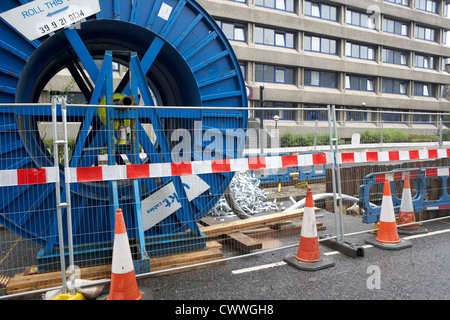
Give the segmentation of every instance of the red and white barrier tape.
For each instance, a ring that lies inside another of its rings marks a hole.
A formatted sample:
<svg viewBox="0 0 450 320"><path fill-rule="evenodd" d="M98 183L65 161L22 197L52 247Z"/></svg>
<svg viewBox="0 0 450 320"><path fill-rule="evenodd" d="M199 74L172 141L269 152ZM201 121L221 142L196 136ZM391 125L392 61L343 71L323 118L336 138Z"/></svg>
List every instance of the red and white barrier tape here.
<svg viewBox="0 0 450 320"><path fill-rule="evenodd" d="M429 150L423 149L425 150L415 150L393 151L369 152L338 153L337 161L342 164L345 163L353 163L376 162L399 161L412 160L424 160L450 157L450 149L437 149Z"/></svg>
<svg viewBox="0 0 450 320"><path fill-rule="evenodd" d="M176 176L228 172L232 172L263 169L277 169L290 167L334 164L332 152L309 154L232 159L208 161L197 161L178 163L159 163L136 165L104 166L92 167L68 168L65 174L70 183L97 181L105 181ZM337 162L341 164L382 162L412 160L424 160L450 157L450 149L438 149L436 150L421 150L341 153L336 154ZM59 170L54 167L49 168L10 170L0 171L0 186L12 186L51 183L57 182ZM444 175L449 175L449 171L446 167L442 169L430 169L439 171L430 171L428 177L435 174ZM392 180L401 178L398 176L387 177Z"/></svg>
<svg viewBox="0 0 450 320"><path fill-rule="evenodd" d="M7 186L17 186L37 184L53 183L58 181L59 175L58 177L59 171L54 167L46 167L48 168L32 169L4 170L0 171L0 187Z"/></svg>
<svg viewBox="0 0 450 320"><path fill-rule="evenodd" d="M408 175L410 179L415 179L417 175L418 171L416 170L408 170L410 171L394 172L390 173L376 174L376 183L383 183L387 180L392 181L400 181L404 180L406 175ZM431 177L450 176L450 167L442 167L440 168L431 168L425 169L425 177Z"/></svg>
<svg viewBox="0 0 450 320"><path fill-rule="evenodd" d="M276 169L288 167L301 166L323 165L327 163L327 156L324 152L318 154L314 154L287 156L277 156L253 158L230 159L210 161L197 161L178 163L159 163L140 165L112 166L83 168L70 168L68 173L71 182L104 181L116 180L178 176L196 174L201 174L244 171L262 169Z"/></svg>

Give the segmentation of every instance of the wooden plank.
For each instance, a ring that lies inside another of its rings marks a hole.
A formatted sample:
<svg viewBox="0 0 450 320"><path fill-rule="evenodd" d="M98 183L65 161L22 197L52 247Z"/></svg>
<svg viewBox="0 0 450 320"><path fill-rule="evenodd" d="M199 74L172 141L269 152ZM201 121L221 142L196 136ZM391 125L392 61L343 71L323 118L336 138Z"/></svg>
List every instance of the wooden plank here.
<svg viewBox="0 0 450 320"><path fill-rule="evenodd" d="M208 237L214 237L222 235L259 227L271 225L279 223L286 221L294 220L302 218L304 210L303 208L295 210L282 212L249 218L249 219L233 221L231 222L208 226L200 228L200 231ZM315 212L321 209L315 208Z"/></svg>
<svg viewBox="0 0 450 320"><path fill-rule="evenodd" d="M188 253L162 257L150 258L151 271L160 271L175 268L189 266L189 265L225 259L223 253L220 249L221 245L216 242L212 241L207 246L207 250ZM20 273L11 278L6 287L6 293L13 294L22 293L49 288L61 286L61 271L30 275L26 275ZM111 265L101 265L92 267L80 268L80 279L93 280L110 279L111 273ZM208 267L225 264L225 261L218 261L217 263L209 264L204 266L200 266L173 271L165 272L157 275L163 275L171 273L182 272L200 268ZM69 273L66 271L66 277L69 277Z"/></svg>
<svg viewBox="0 0 450 320"><path fill-rule="evenodd" d="M235 233L227 234L226 242L228 243L234 248L245 253L251 252L253 250L262 249L262 242L258 241L246 235L241 232L237 232Z"/></svg>
<svg viewBox="0 0 450 320"><path fill-rule="evenodd" d="M208 259L212 256L217 257L223 257L223 254L221 250L217 248L212 248L205 251L200 251L188 253L174 255L154 258L150 258L151 271L158 271L171 268L193 264L200 262L203 262L204 259Z"/></svg>
<svg viewBox="0 0 450 320"><path fill-rule="evenodd" d="M276 230L270 227L263 227L255 229L243 231L244 234L249 236L253 238L257 238L273 236L274 237L294 235L296 234L300 236L301 229L302 223L294 223L291 227L283 228L285 229ZM317 231L326 230L326 227L320 222L316 222Z"/></svg>
<svg viewBox="0 0 450 320"><path fill-rule="evenodd" d="M6 288L6 292L9 294L21 293L26 292L48 288L56 287L61 285L61 272L51 272L47 273L25 276L22 274L17 274L11 279ZM111 270L111 266L98 266L94 267L84 268L80 269L80 278L90 280L109 279L110 278ZM66 277L69 277L69 273L66 271Z"/></svg>
<svg viewBox="0 0 450 320"><path fill-rule="evenodd" d="M225 234L225 240L226 244L232 247L245 253L251 252L253 250L262 249L262 242L256 240L246 235L241 232L233 232L235 233ZM200 224L206 226L223 224L212 217L204 217L198 221Z"/></svg>
<svg viewBox="0 0 450 320"><path fill-rule="evenodd" d="M220 261L206 265L202 266L195 266L173 271L169 271L157 274L159 276L200 269L203 268L217 266L226 264L226 261L223 261L224 257L223 253L220 249L216 248L212 248L205 251L199 252L195 255L192 255L184 257L176 257L181 255L160 258L165 260L162 266L154 266L152 271L158 271L187 266L194 264L209 262L220 260Z"/></svg>

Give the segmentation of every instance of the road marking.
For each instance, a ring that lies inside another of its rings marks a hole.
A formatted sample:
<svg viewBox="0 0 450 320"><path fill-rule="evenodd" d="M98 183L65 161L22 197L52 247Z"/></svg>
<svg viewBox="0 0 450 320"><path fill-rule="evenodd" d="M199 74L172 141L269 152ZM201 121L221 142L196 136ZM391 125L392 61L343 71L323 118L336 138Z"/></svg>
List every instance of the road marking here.
<svg viewBox="0 0 450 320"><path fill-rule="evenodd" d="M232 271L232 274L239 274L256 271L285 265L288 263L282 261L280 262L251 267L235 270ZM432 232L404 237L402 239L406 240L413 239L445 233L450 232L450 229L446 229L444 230L434 231ZM340 254L340 252L338 251L332 251L323 253L322 254L327 256L332 255ZM364 246L360 246L365 249L374 247L371 245L362 245Z"/></svg>
<svg viewBox="0 0 450 320"><path fill-rule="evenodd" d="M278 266L284 265L287 264L283 261L279 262L264 265L246 268L232 271L232 274L237 274L255 271L263 269L266 269Z"/></svg>
<svg viewBox="0 0 450 320"><path fill-rule="evenodd" d="M450 232L450 229L443 229L445 230L440 230L426 233L422 234L408 236L403 238L403 239L407 240L412 239L419 238L423 237L428 236L439 234Z"/></svg>

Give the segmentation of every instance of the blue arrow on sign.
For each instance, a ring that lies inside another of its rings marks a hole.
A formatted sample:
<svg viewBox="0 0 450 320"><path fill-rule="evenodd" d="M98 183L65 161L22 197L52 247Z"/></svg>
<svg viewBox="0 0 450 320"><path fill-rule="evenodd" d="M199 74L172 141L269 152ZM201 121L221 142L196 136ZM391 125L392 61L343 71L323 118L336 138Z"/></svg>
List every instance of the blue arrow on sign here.
<svg viewBox="0 0 450 320"><path fill-rule="evenodd" d="M47 17L51 17L64 11L68 9L70 7L68 6L67 6L63 8L47 14Z"/></svg>

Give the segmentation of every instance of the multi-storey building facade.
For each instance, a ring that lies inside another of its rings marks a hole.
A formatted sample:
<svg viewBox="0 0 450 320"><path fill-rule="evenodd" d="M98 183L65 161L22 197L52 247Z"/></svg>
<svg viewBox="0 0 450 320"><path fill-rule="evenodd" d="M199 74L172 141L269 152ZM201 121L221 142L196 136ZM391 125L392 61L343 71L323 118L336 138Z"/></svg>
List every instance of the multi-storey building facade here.
<svg viewBox="0 0 450 320"><path fill-rule="evenodd" d="M200 4L214 17L230 41L240 62L247 86L252 89L249 98L250 107L260 107L260 87L264 86L264 107L275 107L292 108L292 111L264 111L264 119L272 119L276 113L285 125L285 130L289 130L286 124L305 127L315 122L327 119L327 112L302 110L296 108L324 108L331 103L341 110L336 114L339 121L346 121L346 133L350 134L375 122L403 126L408 129L433 131L439 118L432 115L414 115L401 113L418 111L434 113L450 111L450 103L445 97L445 86L450 84L450 74L445 70L450 57L450 20L449 5L446 0L237 0L199 0ZM400 111L400 113L388 114L382 111ZM347 124L354 121L353 129ZM260 116L252 112L251 117ZM380 113L366 112L372 110Z"/></svg>

